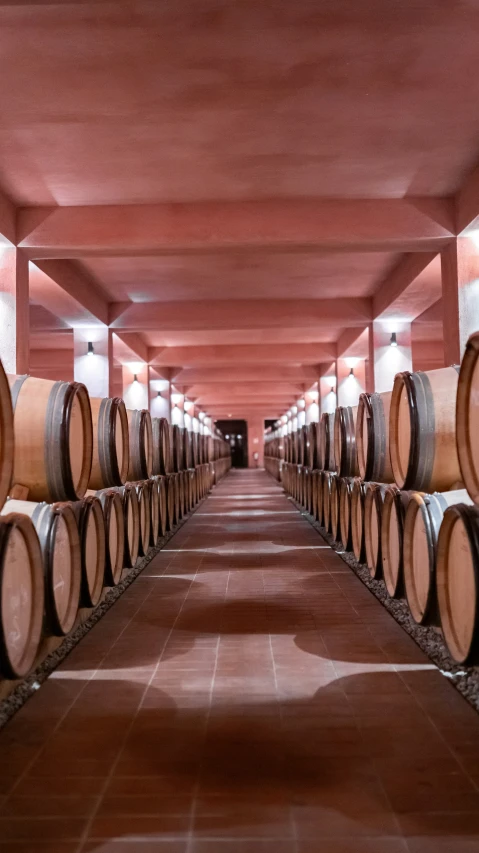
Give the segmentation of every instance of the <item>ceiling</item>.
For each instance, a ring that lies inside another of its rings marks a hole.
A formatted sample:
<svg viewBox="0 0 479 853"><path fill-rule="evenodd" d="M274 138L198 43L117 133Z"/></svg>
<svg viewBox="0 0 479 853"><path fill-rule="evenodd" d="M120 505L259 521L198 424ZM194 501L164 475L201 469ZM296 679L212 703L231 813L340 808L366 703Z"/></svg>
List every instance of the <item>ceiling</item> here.
<svg viewBox="0 0 479 853"><path fill-rule="evenodd" d="M113 206L120 212L132 205L162 205L167 214L190 206L211 203L240 204L274 202L294 232L297 200L372 200L412 200L453 197L477 162L479 131L479 77L473 73L479 58L479 8L467 0L422 0L413 4L385 3L381 0L300 0L269 5L252 2L181 0L168 4L147 1L36 3L0 4L0 186L16 207L99 208L96 249L69 251L61 241L38 247L38 257L60 259L68 275L51 270L52 282L32 290L32 349L69 351L76 310L57 290L75 278L77 300L89 295L80 322L86 323L91 304L103 304L115 327L135 334L156 369L196 370L194 385L210 386L213 416L218 390L207 370L236 368L236 379L223 387L216 411L234 401L234 415L245 416L251 399L270 396L263 415L274 418L308 381L304 369L329 367L353 328L368 326L376 298L388 289L388 281L409 259L390 241L347 245L356 228L336 214L345 234L341 249L326 248L308 240L260 238L255 225L245 246L200 239L192 246L136 250L130 246L131 228L115 251L103 234ZM406 295L401 310L414 303L414 340L441 345L441 309L423 323L415 319L439 300L441 271L438 263L426 268L416 301ZM338 299L359 301L357 315L329 306ZM270 388L290 371L292 378L276 399ZM132 326L121 320L128 305L139 306ZM426 245L413 238L409 253L423 253ZM269 360L276 372L264 380L262 366Z"/></svg>

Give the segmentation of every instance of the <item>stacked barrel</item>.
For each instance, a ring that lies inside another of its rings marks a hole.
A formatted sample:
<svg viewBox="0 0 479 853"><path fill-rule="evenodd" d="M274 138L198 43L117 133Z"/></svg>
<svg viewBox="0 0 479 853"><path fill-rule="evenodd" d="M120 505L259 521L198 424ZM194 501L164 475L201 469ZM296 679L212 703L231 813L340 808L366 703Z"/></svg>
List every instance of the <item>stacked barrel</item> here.
<svg viewBox="0 0 479 853"><path fill-rule="evenodd" d="M121 398L90 399L85 385L73 382L53 382L28 376L7 376L0 366L0 680L22 679L101 602L107 590L113 587L147 556L227 471L230 461L228 444L217 435L209 442L185 429L170 426L165 419L152 419L148 410L127 410Z"/></svg>
<svg viewBox="0 0 479 853"><path fill-rule="evenodd" d="M285 489L345 551L351 551L358 562L366 565L371 578L383 583L390 598L405 598L414 622L441 630L453 661L464 664L479 664L479 332L470 338L460 369L454 366L426 372L398 373L389 393L361 394L358 407L338 407L334 414L323 414L319 424L309 425L282 439L283 454L277 457L281 480ZM267 469L277 477L269 462Z"/></svg>

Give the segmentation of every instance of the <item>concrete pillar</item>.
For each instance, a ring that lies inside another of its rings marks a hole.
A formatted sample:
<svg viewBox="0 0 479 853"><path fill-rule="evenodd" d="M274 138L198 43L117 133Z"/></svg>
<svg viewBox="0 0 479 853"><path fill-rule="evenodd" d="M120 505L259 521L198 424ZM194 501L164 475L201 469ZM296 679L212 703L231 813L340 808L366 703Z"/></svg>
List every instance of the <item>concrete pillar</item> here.
<svg viewBox="0 0 479 853"><path fill-rule="evenodd" d="M12 374L24 374L29 372L29 335L30 331L29 316L29 297L28 260L17 248L0 247L0 355L5 371Z"/></svg>
<svg viewBox="0 0 479 853"><path fill-rule="evenodd" d="M184 425L190 432L194 431L193 428L193 424L195 416L195 407L193 402L185 398L184 405Z"/></svg>
<svg viewBox="0 0 479 853"><path fill-rule="evenodd" d="M304 398L300 398L297 403L298 415L298 429L301 429L306 423L306 403Z"/></svg>
<svg viewBox="0 0 479 853"><path fill-rule="evenodd" d="M183 427L184 425L184 395L176 390L172 385L170 397L171 403L171 424Z"/></svg>
<svg viewBox="0 0 479 853"><path fill-rule="evenodd" d="M392 391L395 375L399 372L406 371L412 371L411 323L402 323L387 321L374 321L369 327L368 390L378 393ZM397 346L391 346L391 339L394 332Z"/></svg>
<svg viewBox="0 0 479 853"><path fill-rule="evenodd" d="M281 433L280 433L282 437L286 436L288 433L288 415L286 414L281 417Z"/></svg>
<svg viewBox="0 0 479 853"><path fill-rule="evenodd" d="M319 421L319 398L318 383L315 384L305 395L305 423L308 424Z"/></svg>
<svg viewBox="0 0 479 853"><path fill-rule="evenodd" d="M154 379L150 381L150 410L152 417L161 418L166 418L171 424L171 413L170 396L171 392L169 379Z"/></svg>
<svg viewBox="0 0 479 853"><path fill-rule="evenodd" d="M360 394L365 391L365 364L364 359L350 358L338 358L336 361L337 406L357 406Z"/></svg>
<svg viewBox="0 0 479 853"><path fill-rule="evenodd" d="M291 410L292 414L292 432L297 432L298 430L299 423L298 418L298 408L295 404L295 406L292 406Z"/></svg>
<svg viewBox="0 0 479 853"><path fill-rule="evenodd" d="M320 414L327 413L333 413L337 406L336 383L336 375L331 374L320 378L319 382Z"/></svg>
<svg viewBox="0 0 479 853"><path fill-rule="evenodd" d="M264 418L256 416L247 419L248 441L248 467L253 468L260 468L264 467L264 444L263 440L264 430ZM256 461L253 455L258 454L258 458Z"/></svg>
<svg viewBox="0 0 479 853"><path fill-rule="evenodd" d="M130 365L123 365L123 397L127 409L149 409L149 373L147 364L136 364L133 370Z"/></svg>
<svg viewBox="0 0 479 853"><path fill-rule="evenodd" d="M74 351L74 381L84 383L91 397L109 397L113 395L113 350L112 331L106 327L97 326L89 328L82 327L73 329Z"/></svg>
<svg viewBox="0 0 479 853"><path fill-rule="evenodd" d="M479 245L475 236L465 236L457 238L442 251L441 258L443 322L444 360L445 365L460 364L468 338L474 332L479 331Z"/></svg>

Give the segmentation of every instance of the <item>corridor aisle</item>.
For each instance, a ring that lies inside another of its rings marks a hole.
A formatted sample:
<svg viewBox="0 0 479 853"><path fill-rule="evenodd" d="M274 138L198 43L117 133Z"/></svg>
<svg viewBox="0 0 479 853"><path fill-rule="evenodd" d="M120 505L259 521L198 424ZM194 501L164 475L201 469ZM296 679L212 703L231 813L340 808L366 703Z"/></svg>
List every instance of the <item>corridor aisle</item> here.
<svg viewBox="0 0 479 853"><path fill-rule="evenodd" d="M479 718L298 511L269 476L260 471L232 471L122 597L0 734L0 852L31 853L290 853L464 853L479 850Z"/></svg>

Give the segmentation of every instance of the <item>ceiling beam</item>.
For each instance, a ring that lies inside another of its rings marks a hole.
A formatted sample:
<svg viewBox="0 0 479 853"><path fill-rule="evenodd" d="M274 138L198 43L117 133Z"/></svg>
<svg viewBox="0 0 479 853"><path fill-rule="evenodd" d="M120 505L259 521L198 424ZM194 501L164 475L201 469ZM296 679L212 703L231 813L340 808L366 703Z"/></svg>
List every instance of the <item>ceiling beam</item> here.
<svg viewBox="0 0 479 853"><path fill-rule="evenodd" d="M38 303L72 327L104 325L108 323L108 304L95 289L90 280L74 263L67 260L54 260L29 264L29 287L31 299Z"/></svg>
<svg viewBox="0 0 479 853"><path fill-rule="evenodd" d="M127 333L116 331L114 337L130 352L134 359L136 356L140 361L148 363L149 359L148 348L138 333L130 332ZM116 346L118 352L124 349ZM116 350L114 355L117 355Z"/></svg>
<svg viewBox="0 0 479 853"><path fill-rule="evenodd" d="M336 299L300 300L206 300L202 301L133 303L121 304L121 311L116 313L117 303L112 304L111 326L116 330L146 331L156 330L167 331L235 329L282 328L294 325L317 328L321 326L328 328L332 324L365 326L372 318L371 300L364 298L340 298Z"/></svg>
<svg viewBox="0 0 479 853"><path fill-rule="evenodd" d="M0 246L13 246L16 242L16 210L14 205L0 189Z"/></svg>
<svg viewBox="0 0 479 853"><path fill-rule="evenodd" d="M386 319L390 318L412 321L441 297L441 270L439 253L422 253L406 254L385 278L378 287L372 301L372 308L374 319Z"/></svg>
<svg viewBox="0 0 479 853"><path fill-rule="evenodd" d="M318 370L311 366L288 367L280 365L259 365L254 366L245 365L244 367L192 368L182 369L171 378L176 386L184 385L193 386L191 385L218 383L232 386L233 383L281 383L289 383L298 386L309 383L308 387L316 381L319 375Z"/></svg>
<svg viewBox="0 0 479 853"><path fill-rule="evenodd" d="M85 254L131 255L198 250L216 250L261 247L315 247L319 249L382 251L426 251L437 250L454 237L453 206L451 200L434 198L398 198L394 199L320 199L225 202L206 202L183 204L23 208L17 212L17 237L20 248L26 250L30 258L49 257L79 257Z"/></svg>
<svg viewBox="0 0 479 853"><path fill-rule="evenodd" d="M456 229L458 236L468 231L479 227L479 163L466 180L462 187L456 195L455 202Z"/></svg>
<svg viewBox="0 0 479 853"><path fill-rule="evenodd" d="M249 364L316 364L320 361L335 356L335 345L331 343L317 344L235 345L164 347L150 347L148 351L148 359L151 364L168 366L180 364L186 367Z"/></svg>

